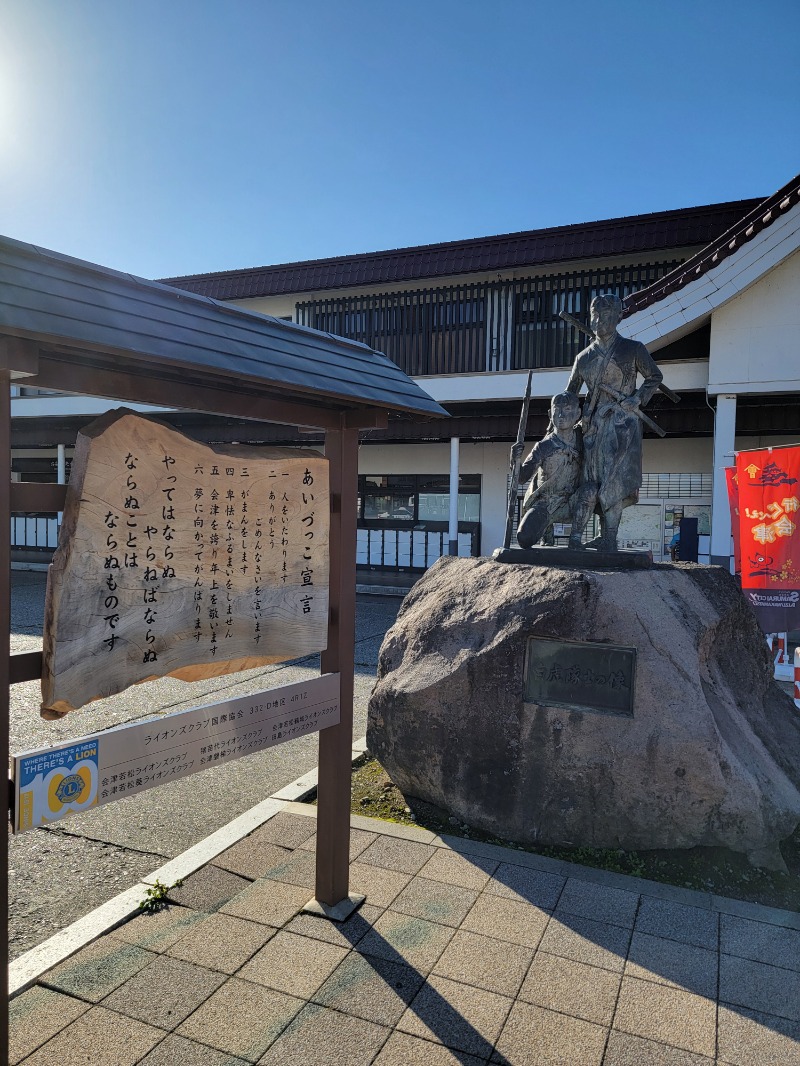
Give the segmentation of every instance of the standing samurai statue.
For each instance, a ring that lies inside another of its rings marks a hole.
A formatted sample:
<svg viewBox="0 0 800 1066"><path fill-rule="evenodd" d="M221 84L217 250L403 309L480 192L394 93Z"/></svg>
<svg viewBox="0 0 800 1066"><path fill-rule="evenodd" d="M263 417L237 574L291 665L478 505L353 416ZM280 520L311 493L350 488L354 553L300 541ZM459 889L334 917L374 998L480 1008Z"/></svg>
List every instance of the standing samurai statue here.
<svg viewBox="0 0 800 1066"><path fill-rule="evenodd" d="M580 550L582 533L593 511L600 515L601 536L589 546L609 551L617 551L617 535L623 509L637 502L642 479L642 410L662 382L663 375L643 344L621 336L616 329L622 317L622 302L615 294L602 294L593 299L590 310L590 327L596 339L576 357L567 388L568 392L577 394L584 383L587 387L581 423L583 455L580 483L572 502L572 526L569 547ZM638 374L645 379L637 389Z"/></svg>

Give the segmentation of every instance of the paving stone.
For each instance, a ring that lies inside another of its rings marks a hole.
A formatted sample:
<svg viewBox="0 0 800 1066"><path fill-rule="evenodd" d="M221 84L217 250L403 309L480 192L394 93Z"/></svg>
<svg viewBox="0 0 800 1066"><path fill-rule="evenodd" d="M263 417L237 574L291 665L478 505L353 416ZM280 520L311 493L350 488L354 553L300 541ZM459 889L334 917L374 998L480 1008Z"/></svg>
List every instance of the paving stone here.
<svg viewBox="0 0 800 1066"><path fill-rule="evenodd" d="M565 878L556 874L543 872L534 869L503 863L497 869L485 887L486 892L549 910L555 908L566 882Z"/></svg>
<svg viewBox="0 0 800 1066"><path fill-rule="evenodd" d="M477 1058L466 1053L449 1049L441 1045L417 1038L401 1032L394 1032L374 1062L374 1066L481 1066L486 1061L482 1058Z"/></svg>
<svg viewBox="0 0 800 1066"><path fill-rule="evenodd" d="M732 1008L720 1003L718 1014L718 1062L737 1066L800 1066L800 1024L762 1012L750 1011L740 1007Z"/></svg>
<svg viewBox="0 0 800 1066"><path fill-rule="evenodd" d="M430 972L455 932L452 928L387 910L379 917L372 930L359 942L358 949L360 954L376 955L397 962L406 962L424 975Z"/></svg>
<svg viewBox="0 0 800 1066"><path fill-rule="evenodd" d="M328 1007L372 1021L392 1025L396 1023L423 983L424 978L414 969L404 964L392 962L376 956L362 956L356 951L347 956L314 996L315 1001Z"/></svg>
<svg viewBox="0 0 800 1066"><path fill-rule="evenodd" d="M398 872L371 865L356 862L350 865L350 891L355 893L364 894L367 898L367 902L380 907L388 907L400 892L411 880L411 875Z"/></svg>
<svg viewBox="0 0 800 1066"><path fill-rule="evenodd" d="M351 814L351 828L357 828L370 832L376 832L377 836L409 841L424 844L433 844L438 839L435 833L416 825L401 824L386 821L379 818L372 818Z"/></svg>
<svg viewBox="0 0 800 1066"><path fill-rule="evenodd" d="M457 931L436 964L433 972L440 976L512 997L517 995L535 952L531 949L461 929Z"/></svg>
<svg viewBox="0 0 800 1066"><path fill-rule="evenodd" d="M113 930L114 937L123 940L127 943L155 952L164 952L190 931L193 927L206 918L205 912L193 910L188 908L169 905L156 912L140 914Z"/></svg>
<svg viewBox="0 0 800 1066"><path fill-rule="evenodd" d="M382 835L358 856L361 864L373 865L406 874L415 875L432 856L435 849L429 845Z"/></svg>
<svg viewBox="0 0 800 1066"><path fill-rule="evenodd" d="M300 847L316 833L316 818L280 812L251 833L249 838L259 842L277 844L290 849Z"/></svg>
<svg viewBox="0 0 800 1066"><path fill-rule="evenodd" d="M722 954L720 960L719 1000L723 1002L782 1017L795 1021L800 1021L800 974L795 971L771 966L750 960Z"/></svg>
<svg viewBox="0 0 800 1066"><path fill-rule="evenodd" d="M635 924L635 931L716 951L718 947L718 928L719 916L716 912L683 905L672 901L658 899L648 896L642 896Z"/></svg>
<svg viewBox="0 0 800 1066"><path fill-rule="evenodd" d="M443 848L437 848L432 856L419 873L420 877L479 891L483 889L499 865L496 860L476 855L472 856L459 854Z"/></svg>
<svg viewBox="0 0 800 1066"><path fill-rule="evenodd" d="M541 942L541 949L563 957L620 973L623 971L631 937L631 931L622 927L569 915L563 915L558 918L554 917L550 920Z"/></svg>
<svg viewBox="0 0 800 1066"><path fill-rule="evenodd" d="M720 951L726 954L746 958L766 964L800 971L800 932L723 913L720 917Z"/></svg>
<svg viewBox="0 0 800 1066"><path fill-rule="evenodd" d="M713 1066L714 1060L697 1054L614 1030L610 1034L603 1066Z"/></svg>
<svg viewBox="0 0 800 1066"><path fill-rule="evenodd" d="M89 1004L53 990L39 986L35 986L9 1001L9 1061L13 1066L89 1009Z"/></svg>
<svg viewBox="0 0 800 1066"><path fill-rule="evenodd" d="M629 950L625 972L627 976L654 981L680 988L710 998L716 998L718 974L718 957L717 952L642 933L634 932Z"/></svg>
<svg viewBox="0 0 800 1066"><path fill-rule="evenodd" d="M246 889L230 900L221 908L223 913L268 925L280 927L291 919L309 899L309 889L264 879L250 884Z"/></svg>
<svg viewBox="0 0 800 1066"><path fill-rule="evenodd" d="M167 954L172 957L230 975L234 973L258 951L277 932L274 928L223 914L212 914L207 917L178 942L168 949Z"/></svg>
<svg viewBox="0 0 800 1066"><path fill-rule="evenodd" d="M711 894L711 908L722 914L729 914L765 924L770 924L778 927L800 931L800 912L781 909L741 900Z"/></svg>
<svg viewBox="0 0 800 1066"><path fill-rule="evenodd" d="M716 1023L716 1006L715 1002L682 990L625 976L622 983L613 1028L645 1038L711 1057L715 1055Z"/></svg>
<svg viewBox="0 0 800 1066"><path fill-rule="evenodd" d="M269 842L256 841L251 837L246 837L218 856L213 861L213 865L246 878L252 881L264 877L269 869L276 867L292 855L292 851Z"/></svg>
<svg viewBox="0 0 800 1066"><path fill-rule="evenodd" d="M569 878L559 899L556 914L559 918L564 914L570 914L625 927L632 928L635 920L639 897L634 893L612 888L606 886Z"/></svg>
<svg viewBox="0 0 800 1066"><path fill-rule="evenodd" d="M384 910L364 902L345 922L334 922L322 917L308 913L300 913L285 927L288 932L292 932L346 948L357 944L370 929Z"/></svg>
<svg viewBox="0 0 800 1066"><path fill-rule="evenodd" d="M41 983L81 999L97 1003L158 956L153 953L115 939L111 934L94 942L44 975Z"/></svg>
<svg viewBox="0 0 800 1066"><path fill-rule="evenodd" d="M487 1059L507 1017L513 1001L508 997L452 981L439 976L430 976L397 1024L399 1030Z"/></svg>
<svg viewBox="0 0 800 1066"><path fill-rule="evenodd" d="M178 1027L177 1034L209 1045L228 1054L255 1061L267 1050L303 1006L301 1000L250 982L233 977L224 984Z"/></svg>
<svg viewBox="0 0 800 1066"><path fill-rule="evenodd" d="M521 1000L552 1010L606 1026L610 1025L616 1004L621 979L620 975L607 970L546 953L540 950L535 957L519 993Z"/></svg>
<svg viewBox="0 0 800 1066"><path fill-rule="evenodd" d="M607 1030L593 1023L574 1018L521 1002L515 1002L497 1044L496 1053L490 1061L506 1066L574 1066L599 1066L603 1056ZM536 1050L532 1060L532 1049Z"/></svg>
<svg viewBox="0 0 800 1066"><path fill-rule="evenodd" d="M315 887L316 871L316 857L313 853L297 848L289 857L267 870L264 875L266 878L300 886L308 889L312 895Z"/></svg>
<svg viewBox="0 0 800 1066"><path fill-rule="evenodd" d="M249 880L212 865L207 865L185 879L181 886L169 890L169 899L182 906L209 913L217 910L233 897L249 886Z"/></svg>
<svg viewBox="0 0 800 1066"><path fill-rule="evenodd" d="M368 1066L389 1035L389 1030L372 1022L314 1004L308 1004L260 1061L260 1066Z"/></svg>
<svg viewBox="0 0 800 1066"><path fill-rule="evenodd" d="M162 1029L172 1030L214 992L226 980L225 976L180 960L162 956L156 957L152 963L138 972L103 1001L103 1006Z"/></svg>
<svg viewBox="0 0 800 1066"><path fill-rule="evenodd" d="M550 915L531 906L501 897L481 894L462 924L463 929L535 949L541 940Z"/></svg>
<svg viewBox="0 0 800 1066"><path fill-rule="evenodd" d="M145 1057L138 1066L248 1066L247 1060L239 1058L173 1034L170 1034Z"/></svg>
<svg viewBox="0 0 800 1066"><path fill-rule="evenodd" d="M104 1066L133 1066L164 1038L164 1031L119 1014L102 1007L97 1006L83 1014L25 1060L25 1066L85 1066L87 1062Z"/></svg>
<svg viewBox="0 0 800 1066"><path fill-rule="evenodd" d="M439 881L427 880L418 875L400 892L391 905L392 910L448 925L459 926L478 897L477 891L453 885L447 885Z"/></svg>
<svg viewBox="0 0 800 1066"><path fill-rule="evenodd" d="M350 833L349 856L351 863L372 843L378 839L378 834L357 829L351 827ZM316 832L300 846L304 850L315 852L316 848Z"/></svg>
<svg viewBox="0 0 800 1066"><path fill-rule="evenodd" d="M331 944L281 930L237 973L241 979L255 982L283 992L308 999L329 976L346 955L348 949Z"/></svg>

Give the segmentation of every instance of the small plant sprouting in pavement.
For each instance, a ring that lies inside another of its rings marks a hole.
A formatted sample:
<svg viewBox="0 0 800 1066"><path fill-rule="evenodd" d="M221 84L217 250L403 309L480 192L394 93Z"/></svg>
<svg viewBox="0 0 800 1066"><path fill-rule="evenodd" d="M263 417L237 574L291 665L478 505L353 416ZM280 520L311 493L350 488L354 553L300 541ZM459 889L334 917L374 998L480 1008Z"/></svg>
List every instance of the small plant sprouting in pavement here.
<svg viewBox="0 0 800 1066"><path fill-rule="evenodd" d="M153 885L146 890L145 897L139 904L139 908L141 912L150 914L158 912L167 905L168 899L168 893L173 889L181 886L183 882L179 879L171 885L167 885L156 879Z"/></svg>

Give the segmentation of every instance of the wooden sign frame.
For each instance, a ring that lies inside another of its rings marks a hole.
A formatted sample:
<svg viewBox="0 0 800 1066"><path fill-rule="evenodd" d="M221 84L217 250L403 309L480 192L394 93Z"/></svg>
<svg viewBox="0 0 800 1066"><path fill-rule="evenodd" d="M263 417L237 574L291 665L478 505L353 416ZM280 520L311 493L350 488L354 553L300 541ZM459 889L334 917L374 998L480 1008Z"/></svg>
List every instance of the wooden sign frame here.
<svg viewBox="0 0 800 1066"><path fill-rule="evenodd" d="M385 428L390 409L422 419L448 417L446 412L387 358L360 344L203 299L192 294L0 237L0 470L0 528L9 529L11 512L63 511L66 495L65 485L11 483L11 384L17 384L122 402L163 405L218 416L324 429L329 472L330 510L330 561L327 648L321 656L321 674L340 674L340 721L319 733L318 819L315 898L325 914L349 901L350 784L353 718L358 444L358 429ZM42 653L10 654L10 542L0 537L0 630L6 643L0 660L0 743L9 751L9 685L42 678ZM8 835L4 833L0 863L0 906L8 913ZM0 1010L0 1049L8 1046L8 1014ZM8 972L0 965L0 996L7 1002ZM0 944L7 959L8 931L4 923Z"/></svg>

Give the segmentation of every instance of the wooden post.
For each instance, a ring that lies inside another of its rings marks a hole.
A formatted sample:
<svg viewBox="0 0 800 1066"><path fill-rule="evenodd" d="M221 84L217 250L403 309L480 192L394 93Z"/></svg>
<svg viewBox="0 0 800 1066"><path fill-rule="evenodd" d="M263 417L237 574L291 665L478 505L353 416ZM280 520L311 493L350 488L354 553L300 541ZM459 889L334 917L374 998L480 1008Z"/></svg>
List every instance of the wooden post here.
<svg viewBox="0 0 800 1066"><path fill-rule="evenodd" d="M353 723L357 509L358 430L343 428L326 433L326 454L330 463L330 609L327 650L322 654L322 671L341 673L340 724L321 730L319 737L319 761L315 896L319 904L335 907L348 899L349 883L350 800Z"/></svg>
<svg viewBox="0 0 800 1066"><path fill-rule="evenodd" d="M0 529L2 533L0 537L0 748L8 760L10 728L10 694L9 690L10 650L10 512L11 473L10 434L10 376L7 369L0 368ZM0 998L2 1005L0 1012L0 1061L8 1061L9 1034L8 1027L8 918L9 910L8 877L8 826L2 830L2 851L0 855L0 906L6 917L0 936ZM7 808L10 790L7 784L5 804ZM3 778L8 779L6 770Z"/></svg>

